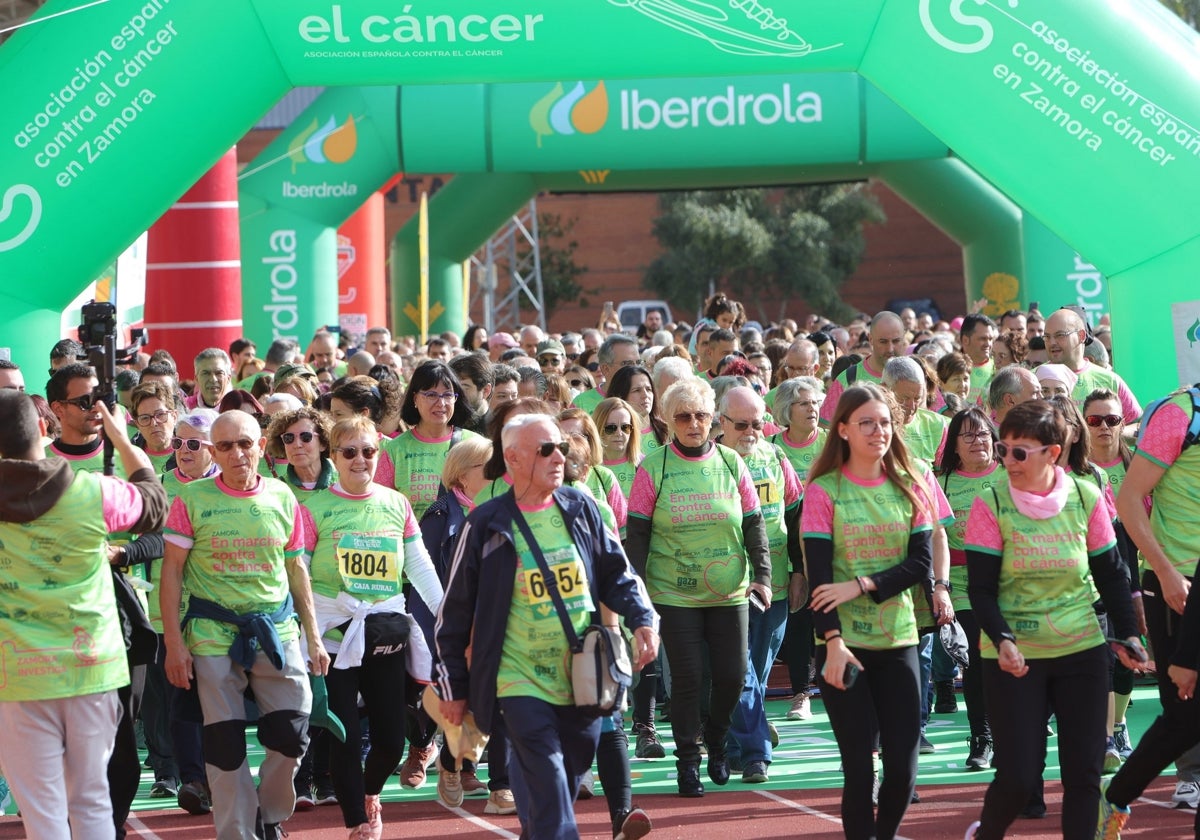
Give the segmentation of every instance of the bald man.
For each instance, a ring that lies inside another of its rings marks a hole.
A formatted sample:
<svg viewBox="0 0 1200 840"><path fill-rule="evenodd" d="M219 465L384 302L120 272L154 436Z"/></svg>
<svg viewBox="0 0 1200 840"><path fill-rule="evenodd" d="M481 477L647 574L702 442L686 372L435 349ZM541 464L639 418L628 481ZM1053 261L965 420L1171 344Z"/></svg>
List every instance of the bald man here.
<svg viewBox="0 0 1200 840"><path fill-rule="evenodd" d="M1098 389L1110 390L1118 395L1126 424L1136 425L1141 420L1142 408L1124 380L1114 372L1096 365L1084 357L1084 346L1089 336L1086 323L1076 311L1064 307L1057 310L1047 319L1044 337L1048 359L1053 363L1066 365L1078 377L1071 394L1072 398L1081 409L1088 395Z"/></svg>
<svg viewBox="0 0 1200 840"><path fill-rule="evenodd" d="M317 629L309 578L303 560L304 530L296 498L283 482L257 474L265 443L257 421L248 413L233 411L221 415L211 426L213 458L222 472L212 480L182 484L168 515L160 591L162 615L180 615L182 585L186 579L189 602L183 630L176 622L164 622L167 679L184 690L195 680L204 717L203 743L218 840L256 836L256 818L261 812L264 838L281 837L280 824L292 814L296 800L292 781L308 743L308 721L312 699L295 615L304 627L312 671L323 676L331 662ZM266 751L256 786L247 764L243 691L249 683L260 711L257 736Z"/></svg>
<svg viewBox="0 0 1200 840"><path fill-rule="evenodd" d="M835 411L841 395L849 385L866 382L881 384L884 367L889 359L902 355L906 345L907 337L902 319L895 313L887 310L878 313L872 320L869 329L871 352L867 358L844 371L831 383L821 410L821 426L827 427Z"/></svg>

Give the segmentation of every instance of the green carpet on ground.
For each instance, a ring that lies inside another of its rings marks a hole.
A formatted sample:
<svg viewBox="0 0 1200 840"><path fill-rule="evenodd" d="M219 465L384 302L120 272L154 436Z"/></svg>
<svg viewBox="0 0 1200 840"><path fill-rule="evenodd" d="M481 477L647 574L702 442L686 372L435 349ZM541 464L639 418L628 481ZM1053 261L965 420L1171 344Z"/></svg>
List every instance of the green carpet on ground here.
<svg viewBox="0 0 1200 840"><path fill-rule="evenodd" d="M736 772L726 790L754 788L774 790L839 788L842 784L837 748L820 699L812 702L813 718L807 721L788 721L785 716L791 704L786 700L768 700L768 717L777 727L781 741L769 770L770 780L764 784L744 785ZM938 753L920 756L917 785L988 783L992 776L992 770L968 772L963 768L968 752L968 729L964 702L960 691L957 695L959 711L953 714L932 714L926 734L938 749ZM634 794L675 793L675 769L669 723L660 723L659 733L668 751L668 758L656 760L631 759ZM1156 688L1148 684L1139 684L1135 689L1127 720L1134 745L1160 711ZM436 774L431 772L427 783L418 790L403 789L394 775L384 790L384 801L430 800L436 797ZM173 800L148 798L154 775L145 769L134 810L148 810L174 806ZM1060 779L1055 737L1048 740L1047 766L1045 776L1049 780ZM262 759L262 750L252 733L248 739L250 764L256 768ZM479 776L486 779L486 768L482 768ZM722 789L709 785L709 790L714 792Z"/></svg>

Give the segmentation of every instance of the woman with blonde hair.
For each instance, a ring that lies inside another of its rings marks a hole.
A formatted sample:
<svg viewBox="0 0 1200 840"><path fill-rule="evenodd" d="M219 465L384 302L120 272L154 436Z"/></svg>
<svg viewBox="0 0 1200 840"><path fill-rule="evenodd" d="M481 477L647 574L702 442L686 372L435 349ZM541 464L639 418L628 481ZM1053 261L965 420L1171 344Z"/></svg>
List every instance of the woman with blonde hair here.
<svg viewBox="0 0 1200 840"><path fill-rule="evenodd" d="M615 474L622 491L627 497L631 491L637 467L642 459L642 445L637 412L631 404L618 397L608 397L600 402L593 411L592 418L600 436L603 458L603 465Z"/></svg>
<svg viewBox="0 0 1200 840"><path fill-rule="evenodd" d="M618 532L623 536L625 528L628 508L626 495L612 470L603 465L603 451L599 433L590 415L581 408L571 407L560 412L557 416L558 424L564 435L582 440L585 446L582 451L586 456L586 470L582 471L585 483L598 503L605 502L613 511Z"/></svg>
<svg viewBox="0 0 1200 840"><path fill-rule="evenodd" d="M919 635L911 589L932 575L933 506L929 490L896 429L900 426L885 392L875 384L863 384L844 391L832 415L827 443L809 472L801 523L812 595L813 622L819 644L816 659L818 682L838 745L844 772L841 814L846 838L893 838L910 803L915 783L921 723L918 657ZM872 803L874 734L877 729L882 750L883 770L877 811Z"/></svg>

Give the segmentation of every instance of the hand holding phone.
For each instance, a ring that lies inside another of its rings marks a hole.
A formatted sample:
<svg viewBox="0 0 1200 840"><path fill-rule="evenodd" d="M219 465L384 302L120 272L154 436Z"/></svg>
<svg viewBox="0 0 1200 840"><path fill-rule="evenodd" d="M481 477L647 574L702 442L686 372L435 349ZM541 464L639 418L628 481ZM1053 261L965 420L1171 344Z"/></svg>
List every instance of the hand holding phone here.
<svg viewBox="0 0 1200 840"><path fill-rule="evenodd" d="M749 589L748 600L753 608L762 613L768 612L769 604L766 603L759 592L754 589Z"/></svg>
<svg viewBox="0 0 1200 840"><path fill-rule="evenodd" d="M1145 651L1140 645L1136 645L1127 639L1109 638L1105 641L1107 641L1113 653L1119 655L1119 652L1123 650L1132 661L1139 663L1144 663L1148 661L1148 657Z"/></svg>

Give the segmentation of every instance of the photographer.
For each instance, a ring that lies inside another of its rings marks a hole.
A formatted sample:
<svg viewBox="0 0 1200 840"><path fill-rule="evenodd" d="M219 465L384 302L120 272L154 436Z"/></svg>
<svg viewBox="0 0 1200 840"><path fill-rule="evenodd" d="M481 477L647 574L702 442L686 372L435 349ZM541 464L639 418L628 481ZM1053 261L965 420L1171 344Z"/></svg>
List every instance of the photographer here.
<svg viewBox="0 0 1200 840"><path fill-rule="evenodd" d="M141 532L163 527L167 499L144 454L129 442L122 423L115 420L103 404L83 406L78 393L87 377L70 376L71 396L55 395L55 414L70 417L74 431L83 417L97 416L132 482L101 476L59 458L48 458L39 441L46 428L29 396L11 390L0 390L0 561L12 585L0 590L0 643L16 653L4 662L0 682L5 686L0 705L0 768L12 787L29 837L113 836L114 816L105 774L121 715L118 690L127 691L130 679L106 550L110 531ZM36 650L37 667L31 667L20 654ZM67 610L74 616L72 623L61 620Z"/></svg>
<svg viewBox="0 0 1200 840"><path fill-rule="evenodd" d="M86 364L75 362L59 368L50 379L46 388L47 401L62 425L60 436L47 448L47 454L62 457L69 462L73 471L102 472L104 449L101 435L102 415L95 393L99 385L95 369Z"/></svg>

